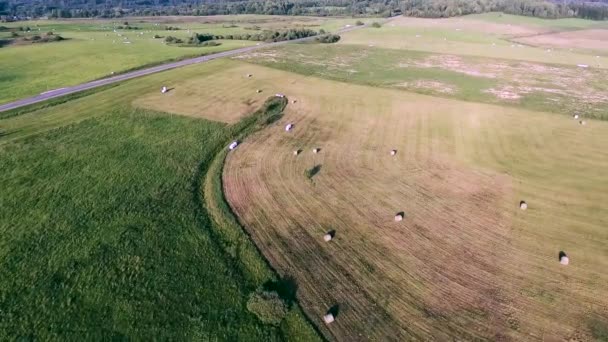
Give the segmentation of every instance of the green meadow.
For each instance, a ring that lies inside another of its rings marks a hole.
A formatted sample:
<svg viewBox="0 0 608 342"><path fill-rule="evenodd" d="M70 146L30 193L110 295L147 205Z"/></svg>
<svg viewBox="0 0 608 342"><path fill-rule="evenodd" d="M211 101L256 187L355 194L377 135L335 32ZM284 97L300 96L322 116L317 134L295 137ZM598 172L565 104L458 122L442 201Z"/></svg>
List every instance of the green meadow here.
<svg viewBox="0 0 608 342"><path fill-rule="evenodd" d="M220 123L133 108L129 103L141 93L156 88L158 82L176 81L187 75L207 75L223 69L224 62L219 61L194 68L187 68L127 82L113 88L50 107L23 111L0 120L0 176L0 307L0 340L106 339L169 340L317 340L317 335L294 302L279 326L264 324L246 308L247 297L255 288L278 279L253 247L240 243L238 255L227 247L242 236L248 241L239 226L219 227L212 218L206 202L212 200L216 209L224 200L216 193L205 193L203 183L212 162L231 140L255 127L251 120L230 126ZM263 119L266 112L255 114Z"/></svg>

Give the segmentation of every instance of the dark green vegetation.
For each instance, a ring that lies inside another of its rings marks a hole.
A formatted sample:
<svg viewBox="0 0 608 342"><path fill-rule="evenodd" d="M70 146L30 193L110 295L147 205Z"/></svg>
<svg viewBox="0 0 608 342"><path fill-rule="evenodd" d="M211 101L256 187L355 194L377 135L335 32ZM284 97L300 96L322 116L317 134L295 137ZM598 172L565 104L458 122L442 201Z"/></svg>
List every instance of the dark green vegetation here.
<svg viewBox="0 0 608 342"><path fill-rule="evenodd" d="M212 40L218 40L222 39L227 40L246 40L255 41L274 42L299 39L318 35L318 32L308 29L289 29L287 30L280 30L274 31L266 30L262 32L253 34L245 33L247 34L236 34L216 35L208 33L203 33L201 34L195 33L189 38L188 43L191 44L198 44Z"/></svg>
<svg viewBox="0 0 608 342"><path fill-rule="evenodd" d="M339 41L341 36L333 34L327 34L329 35L325 35L315 38L316 41L322 43L335 43Z"/></svg>
<svg viewBox="0 0 608 342"><path fill-rule="evenodd" d="M59 3L48 0L36 0L27 3L21 0L4 0L4 5L0 2L0 15L4 7L6 14L35 17L47 15L53 18L94 17L120 17L128 15L207 15L232 14L308 15L326 16L335 15L364 15L389 16L403 13L407 15L429 17L446 17L497 11L513 14L546 18L573 17L600 20L608 18L608 0L587 1L583 0L562 1L558 0L479 0L475 1L463 0L393 0L389 1L369 0L348 1L344 0L320 0L304 1L300 0L280 1L203 1L194 5L191 1L181 0L166 2L127 0L123 1L115 0L100 2L93 4L89 1L81 0Z"/></svg>
<svg viewBox="0 0 608 342"><path fill-rule="evenodd" d="M139 93L154 86L168 75L158 75L131 82L52 107L20 112L0 121L0 127L8 127L0 140L0 218L0 340L27 339L106 339L285 340L295 336L315 339L316 335L295 305L278 326L264 324L246 309L248 296L264 283L276 280L273 273L253 249L248 258L233 258L213 220L203 198L202 183L212 162L229 141L265 124L281 113L284 105L273 98L255 115L232 127L204 120L172 116L162 113L134 109L128 104ZM248 241L243 232L235 229L232 236ZM174 78L190 71L184 69L175 72ZM204 66L201 73L210 72L211 66ZM256 264L256 270L242 266ZM41 121L28 121L35 116Z"/></svg>

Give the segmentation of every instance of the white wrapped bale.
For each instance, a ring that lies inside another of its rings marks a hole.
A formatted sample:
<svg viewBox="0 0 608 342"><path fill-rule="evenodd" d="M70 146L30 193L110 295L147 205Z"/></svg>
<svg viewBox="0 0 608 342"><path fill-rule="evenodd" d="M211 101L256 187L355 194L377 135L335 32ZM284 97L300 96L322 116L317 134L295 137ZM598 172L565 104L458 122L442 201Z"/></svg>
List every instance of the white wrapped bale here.
<svg viewBox="0 0 608 342"><path fill-rule="evenodd" d="M332 238L331 234L327 233L329 234L325 234L324 237L324 241L327 242L331 241L332 239Z"/></svg>
<svg viewBox="0 0 608 342"><path fill-rule="evenodd" d="M564 265L568 265L569 263L569 258L565 255L563 255L560 259L560 264Z"/></svg>
<svg viewBox="0 0 608 342"><path fill-rule="evenodd" d="M289 132L293 127L293 124L289 123L291 124L287 124L285 127L285 131Z"/></svg>
<svg viewBox="0 0 608 342"><path fill-rule="evenodd" d="M334 322L335 318L334 318L333 314L329 313L325 315L324 314L323 319L326 324L330 324L330 323Z"/></svg>
<svg viewBox="0 0 608 342"><path fill-rule="evenodd" d="M233 141L229 146L229 150L233 150L237 147L239 143L237 141Z"/></svg>

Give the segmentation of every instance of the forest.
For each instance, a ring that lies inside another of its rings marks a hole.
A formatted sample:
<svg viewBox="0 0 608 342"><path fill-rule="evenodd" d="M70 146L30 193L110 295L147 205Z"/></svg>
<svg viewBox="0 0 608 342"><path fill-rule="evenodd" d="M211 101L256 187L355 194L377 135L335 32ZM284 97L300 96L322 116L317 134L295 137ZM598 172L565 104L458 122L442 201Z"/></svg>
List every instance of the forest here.
<svg viewBox="0 0 608 342"><path fill-rule="evenodd" d="M4 21L17 18L45 17L58 18L96 17L107 18L135 16L190 15L196 16L230 14L306 15L323 16L369 16L386 17L400 14L419 17L448 17L496 11L512 14L545 18L559 18L574 17L598 20L608 19L608 0L583 1L579 0L446 0L272 0L229 1L221 0L62 0L0 0L0 15Z"/></svg>

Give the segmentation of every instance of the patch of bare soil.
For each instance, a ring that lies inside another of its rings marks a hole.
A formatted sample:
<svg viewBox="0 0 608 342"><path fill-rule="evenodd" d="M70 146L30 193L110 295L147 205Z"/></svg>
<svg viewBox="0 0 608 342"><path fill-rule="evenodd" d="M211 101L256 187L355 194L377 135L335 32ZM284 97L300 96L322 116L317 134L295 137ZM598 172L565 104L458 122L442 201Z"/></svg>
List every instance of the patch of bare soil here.
<svg viewBox="0 0 608 342"><path fill-rule="evenodd" d="M396 86L410 89L411 88L424 90L428 90L439 93L444 94L453 94L456 92L457 88L453 85L442 82L431 80L417 80L413 82L405 82L396 84Z"/></svg>
<svg viewBox="0 0 608 342"><path fill-rule="evenodd" d="M582 30L536 35L518 38L514 40L524 44L545 47L568 48L574 48L592 50L608 50L608 30L598 29L591 29L587 30Z"/></svg>

